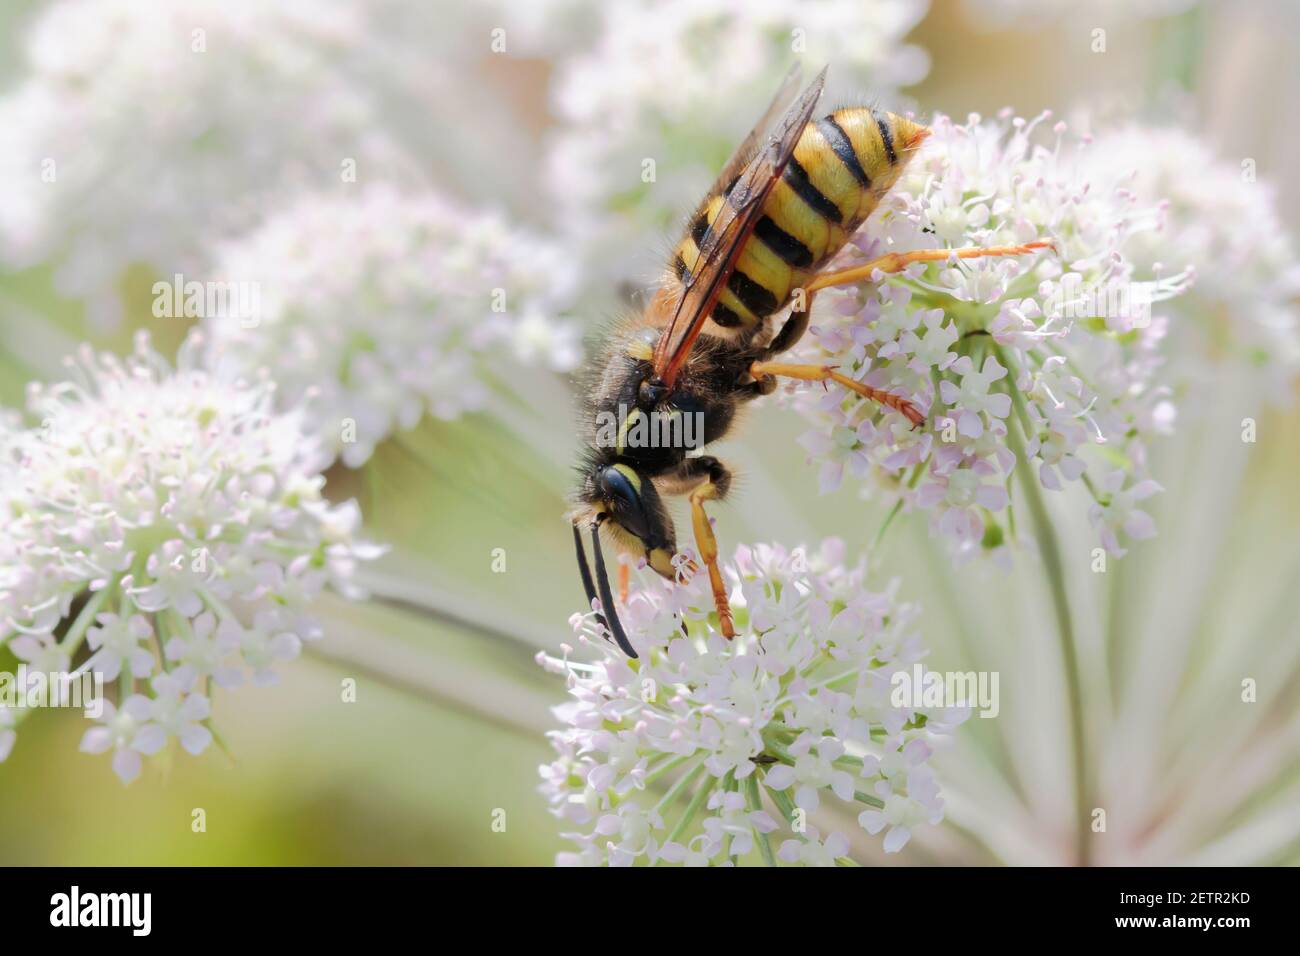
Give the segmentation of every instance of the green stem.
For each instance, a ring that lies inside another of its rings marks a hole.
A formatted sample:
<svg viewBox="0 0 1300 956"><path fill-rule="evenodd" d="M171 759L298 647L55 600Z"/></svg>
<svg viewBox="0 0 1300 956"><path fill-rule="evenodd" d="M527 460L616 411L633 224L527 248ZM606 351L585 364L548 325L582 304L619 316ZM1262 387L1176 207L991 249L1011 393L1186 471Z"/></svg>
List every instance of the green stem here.
<svg viewBox="0 0 1300 956"><path fill-rule="evenodd" d="M206 723L216 745L227 759L232 767L237 766L238 762L233 752L222 735L217 729L210 718Z"/></svg>
<svg viewBox="0 0 1300 956"><path fill-rule="evenodd" d="M723 790L729 792L734 792L738 790L738 783L735 778L734 770L727 772L723 779L722 786ZM731 849L733 836L729 831L724 837L722 851L722 858L724 862L731 858Z"/></svg>
<svg viewBox="0 0 1300 956"><path fill-rule="evenodd" d="M654 812L659 813L668 806L684 791L703 769L703 758L699 758L697 765L679 779L664 795L656 806Z"/></svg>
<svg viewBox="0 0 1300 956"><path fill-rule="evenodd" d="M88 629L93 622L96 615L110 594L117 586L119 580L115 577L104 587L90 597L78 615L73 621L60 644L60 650L64 651L70 659L79 647Z"/></svg>
<svg viewBox="0 0 1300 956"><path fill-rule="evenodd" d="M883 810L885 805L883 800L879 798L861 791L855 790L854 795L854 799L859 802L877 809Z"/></svg>
<svg viewBox="0 0 1300 956"><path fill-rule="evenodd" d="M872 554L879 552L881 544L887 531L895 518L901 511L903 504L903 500L900 496L896 501L877 531L875 535L871 547Z"/></svg>
<svg viewBox="0 0 1300 956"><path fill-rule="evenodd" d="M773 867L777 865L768 834L759 830L755 827L751 827L753 831L765 864ZM751 811L759 811L763 810L759 792L756 774L750 774L745 781L747 801Z"/></svg>
<svg viewBox="0 0 1300 956"><path fill-rule="evenodd" d="M714 789L714 782L704 781L698 788L687 805L683 814L665 840L666 843L675 842L680 838ZM692 778L700 771L704 769L702 764L691 774Z"/></svg>
<svg viewBox="0 0 1300 956"><path fill-rule="evenodd" d="M647 772L644 782L647 785L653 782L665 773L674 769L691 758L695 754L688 754L668 759L665 763Z"/></svg>
<svg viewBox="0 0 1300 956"><path fill-rule="evenodd" d="M1090 788L1081 675L1059 541L1039 489L1037 479L1025 453L1028 417L1023 395L1015 385L1016 371L998 348L998 359L1009 372L1004 380L1017 412L1020 429L1007 425L1008 442L1017 459L1017 468L1024 497L1034 525L1035 533L1054 609L1066 681L1072 748L1076 812L1075 847L1077 864L1085 867L1089 862L1089 824Z"/></svg>
<svg viewBox="0 0 1300 956"><path fill-rule="evenodd" d="M794 807L792 802L785 792L769 788L765 788L776 806L788 824L793 826L794 820Z"/></svg>

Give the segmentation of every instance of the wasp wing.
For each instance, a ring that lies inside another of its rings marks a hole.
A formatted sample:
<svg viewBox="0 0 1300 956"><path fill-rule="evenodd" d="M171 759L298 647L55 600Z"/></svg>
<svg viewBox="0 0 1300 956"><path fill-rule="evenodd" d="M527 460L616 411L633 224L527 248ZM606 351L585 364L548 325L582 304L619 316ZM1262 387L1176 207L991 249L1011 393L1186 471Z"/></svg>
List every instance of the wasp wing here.
<svg viewBox="0 0 1300 956"><path fill-rule="evenodd" d="M713 196L726 194L757 152L765 134L774 129L777 122L784 114L798 92L801 69L800 63L795 63L787 73L780 87L765 111L741 143L736 147L709 190L704 201L696 212L697 216Z"/></svg>
<svg viewBox="0 0 1300 956"><path fill-rule="evenodd" d="M780 178L821 95L827 71L824 67L789 109L762 146L755 145L763 134L756 128L737 151L732 161L738 164L748 148L754 151L728 190L727 169L719 179L727 197L699 244L699 254L693 269L684 277L677 303L668 306L672 313L657 343L653 357L653 371L666 385L671 386L730 276L747 239L761 218L764 202ZM784 87L773 104L781 101Z"/></svg>

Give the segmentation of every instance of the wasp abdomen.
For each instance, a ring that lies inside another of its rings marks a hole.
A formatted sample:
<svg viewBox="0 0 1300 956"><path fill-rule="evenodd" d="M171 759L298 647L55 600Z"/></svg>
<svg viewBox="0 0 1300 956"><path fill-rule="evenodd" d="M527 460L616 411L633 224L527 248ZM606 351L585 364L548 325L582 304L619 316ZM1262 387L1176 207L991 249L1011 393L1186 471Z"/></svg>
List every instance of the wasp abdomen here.
<svg viewBox="0 0 1300 956"><path fill-rule="evenodd" d="M895 114L863 108L846 108L805 125L786 169L764 203L762 218L744 244L736 266L710 317L716 325L729 329L751 329L787 305L794 290L800 287L838 252L896 182L906 160L925 132L921 125ZM708 198L676 251L676 268L680 279L695 269L701 242L725 200L720 194Z"/></svg>

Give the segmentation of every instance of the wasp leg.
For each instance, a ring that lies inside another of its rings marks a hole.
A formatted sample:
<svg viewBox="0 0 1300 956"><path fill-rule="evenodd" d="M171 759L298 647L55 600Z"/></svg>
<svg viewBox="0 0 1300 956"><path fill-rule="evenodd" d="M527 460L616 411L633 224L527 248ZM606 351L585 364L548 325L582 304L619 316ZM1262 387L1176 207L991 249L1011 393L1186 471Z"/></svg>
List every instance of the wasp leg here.
<svg viewBox="0 0 1300 956"><path fill-rule="evenodd" d="M730 640L735 636L734 620L722 575L718 565L718 547L716 538L704 507L704 502L722 500L730 488L731 474L719 460L711 456L703 456L685 461L675 477L681 485L695 485L689 493L693 527L697 550L708 571L714 601L723 635Z"/></svg>
<svg viewBox="0 0 1300 956"><path fill-rule="evenodd" d="M761 378L737 386L735 391L738 398L743 401L747 401L772 394L777 389L777 381L771 377Z"/></svg>
<svg viewBox="0 0 1300 956"><path fill-rule="evenodd" d="M761 359L767 359L777 354L787 351L799 342L808 329L814 293L809 292L804 295L803 309L793 308L779 331L769 344L760 351ZM770 376L756 379L737 387L740 399L747 400L772 394L777 388L777 381Z"/></svg>
<svg viewBox="0 0 1300 956"><path fill-rule="evenodd" d="M630 571L629 566L626 561L620 559L618 575L619 593L619 599L621 603L626 604L628 600L630 581Z"/></svg>
<svg viewBox="0 0 1300 956"><path fill-rule="evenodd" d="M925 417L911 401L884 389L878 389L855 380L836 371L833 365L795 364L761 361L756 361L750 365L750 375L757 381L768 376L778 376L810 381L833 381L868 399L898 411L916 428L925 423Z"/></svg>
<svg viewBox="0 0 1300 956"><path fill-rule="evenodd" d="M803 309L794 308L780 330L763 352L765 358L787 351L799 342L808 329L815 290L808 290L803 293Z"/></svg>
<svg viewBox="0 0 1300 956"><path fill-rule="evenodd" d="M874 272L895 273L902 271L908 265L915 262L946 261L952 258L965 259L1022 255L1053 246L1051 241L1041 240L1020 245L920 250L902 253L888 253L858 266L817 275L806 285L809 294L820 289L870 280Z"/></svg>

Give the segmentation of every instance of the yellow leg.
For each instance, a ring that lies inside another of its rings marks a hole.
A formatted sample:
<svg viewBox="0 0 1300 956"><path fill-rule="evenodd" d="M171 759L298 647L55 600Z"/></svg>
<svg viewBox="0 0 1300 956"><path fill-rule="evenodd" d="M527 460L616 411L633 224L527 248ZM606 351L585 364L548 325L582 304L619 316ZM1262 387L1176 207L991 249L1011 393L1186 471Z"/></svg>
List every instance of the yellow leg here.
<svg viewBox="0 0 1300 956"><path fill-rule="evenodd" d="M874 388L835 371L835 366L758 361L750 364L750 375L757 380L766 376L788 377L808 381L833 381L868 399L893 409L904 415L914 428L924 424L926 418L911 401L886 390Z"/></svg>
<svg viewBox="0 0 1300 956"><path fill-rule="evenodd" d="M630 571L628 563L624 560L621 560L619 566L619 594L621 603L626 604L628 600L630 583Z"/></svg>
<svg viewBox="0 0 1300 956"><path fill-rule="evenodd" d="M714 600L719 617L721 631L728 640L735 637L734 621L727 597L724 581L718 565L718 546L703 503L715 497L715 487L712 482L706 482L691 492L689 497L696 545L701 559L707 567Z"/></svg>
<svg viewBox="0 0 1300 956"><path fill-rule="evenodd" d="M1054 246L1050 241L1042 240L1021 245L920 250L902 253L889 253L858 266L817 275L806 286L807 292L811 293L823 288L856 283L869 280L876 270L886 273L898 273L908 265L915 262L946 261L953 257L960 259L1023 255Z"/></svg>

